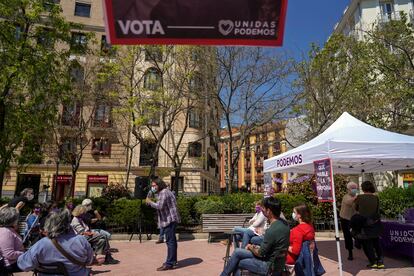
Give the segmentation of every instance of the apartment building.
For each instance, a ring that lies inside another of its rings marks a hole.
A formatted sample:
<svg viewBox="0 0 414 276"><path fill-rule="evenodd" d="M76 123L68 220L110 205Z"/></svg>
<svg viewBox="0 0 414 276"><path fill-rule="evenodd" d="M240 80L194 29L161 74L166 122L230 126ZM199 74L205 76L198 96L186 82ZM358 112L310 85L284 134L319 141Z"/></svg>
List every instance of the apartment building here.
<svg viewBox="0 0 414 276"><path fill-rule="evenodd" d="M335 25L334 30L335 33L341 33L348 35L356 36L357 38L362 39L364 35L364 31L371 29L374 25L400 19L400 13L403 12L409 17L412 22L414 22L414 0L351 0L349 5L345 9L342 17L339 22Z"/></svg>
<svg viewBox="0 0 414 276"><path fill-rule="evenodd" d="M126 184L133 192L135 176L148 176L148 168L152 161L152 155L155 144L149 140L136 146L131 154L131 150L124 146L123 142L133 138L128 129L128 125L118 121L113 115L113 103L106 101L101 101L81 110L78 104L74 102L60 106L60 122L57 128L59 138L59 145L55 152L42 149L44 153L37 163L25 166L17 166L13 164L5 176L2 197L12 197L27 187L31 187L40 198L51 198L55 200L62 200L68 196L83 197L99 197L104 187L111 183L119 183ZM188 128L185 133L183 141L183 147L189 147L189 151L182 168L180 179L179 191L187 193L214 193L220 191L217 176L218 169L215 161L217 156L214 150L215 138L208 134L210 127L217 125L218 120L214 109L216 105L208 99L203 101L203 113L196 111L190 114L188 121ZM101 53L109 54L113 49L106 41L103 17L102 1L88 0L52 0L51 4L60 5L64 16L67 21L83 24L83 28L72 32L72 47L88 43L86 32L92 33ZM79 116L92 118L87 121L88 129L85 135L90 142L85 148L76 177L72 180L71 165L56 156L72 152L73 144L70 134L79 123ZM173 182L174 174L171 161L161 149L157 161L157 172L162 171L164 179L168 184ZM160 76L150 63L142 63L145 69L144 84L145 88L151 90ZM162 145L167 151L172 150L171 135L178 135L185 124L185 117L180 116L180 122L176 123L163 140ZM82 65L90 64L90 59L96 61L102 61L101 57L97 56L91 57L84 55L80 52L74 52L69 59L76 60ZM85 69L81 68L73 73L75 77L82 79ZM128 184L126 172L130 156L132 166ZM160 123L159 118L153 118L151 125L156 128ZM71 182L75 183L72 195L69 189ZM208 51L207 47L201 51ZM202 89L208 89L205 85Z"/></svg>
<svg viewBox="0 0 414 276"><path fill-rule="evenodd" d="M414 23L414 0L351 0L349 5L345 9L342 17L338 23L334 26L334 33L341 33L348 36L353 36L359 39L364 39L364 32L371 29L378 24L383 24L388 22L391 20L397 20L401 19L401 13L405 13L413 25ZM401 171L398 175L398 186L407 187L414 184L414 171ZM374 173L374 179L379 190L380 190L388 184L390 177L392 177L392 172L386 173ZM406 134L414 135L414 129L409 129ZM360 181L363 181L362 177L360 177Z"/></svg>
<svg viewBox="0 0 414 276"><path fill-rule="evenodd" d="M229 168L231 168L229 156L232 154L234 159L239 151L239 156L235 172L234 185L239 189L254 193L262 193L264 188L263 164L264 160L277 155L286 151L287 147L285 139L285 126L281 123L273 123L259 128L246 138L243 146L240 145L241 141L240 132L236 127L233 131L233 139L232 148L230 148L229 137L228 131L222 130L220 141L220 187L224 192L229 182L228 176L229 172ZM287 181L287 174L272 174L273 179L272 184L275 191L279 192L283 190L283 186ZM274 180L283 179L283 183Z"/></svg>

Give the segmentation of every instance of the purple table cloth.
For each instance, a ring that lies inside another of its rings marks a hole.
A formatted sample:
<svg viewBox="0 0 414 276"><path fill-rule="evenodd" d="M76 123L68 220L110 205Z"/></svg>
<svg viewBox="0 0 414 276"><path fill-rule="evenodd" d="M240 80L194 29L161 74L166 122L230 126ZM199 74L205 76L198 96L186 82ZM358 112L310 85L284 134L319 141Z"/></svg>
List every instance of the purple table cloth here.
<svg viewBox="0 0 414 276"><path fill-rule="evenodd" d="M392 253L411 257L414 265L414 223L403 223L396 221L382 221L384 230L380 240L384 253Z"/></svg>

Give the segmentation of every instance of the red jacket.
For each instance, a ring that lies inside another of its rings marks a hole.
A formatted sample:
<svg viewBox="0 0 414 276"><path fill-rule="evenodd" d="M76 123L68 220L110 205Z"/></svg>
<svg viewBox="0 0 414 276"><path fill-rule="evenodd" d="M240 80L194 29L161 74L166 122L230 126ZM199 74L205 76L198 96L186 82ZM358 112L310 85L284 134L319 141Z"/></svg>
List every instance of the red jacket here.
<svg viewBox="0 0 414 276"><path fill-rule="evenodd" d="M314 240L315 238L315 231L312 225L306 223L302 223L293 228L290 233L290 245L292 248L292 252L288 252L286 263L292 265L294 264L300 253L302 244L305 241Z"/></svg>

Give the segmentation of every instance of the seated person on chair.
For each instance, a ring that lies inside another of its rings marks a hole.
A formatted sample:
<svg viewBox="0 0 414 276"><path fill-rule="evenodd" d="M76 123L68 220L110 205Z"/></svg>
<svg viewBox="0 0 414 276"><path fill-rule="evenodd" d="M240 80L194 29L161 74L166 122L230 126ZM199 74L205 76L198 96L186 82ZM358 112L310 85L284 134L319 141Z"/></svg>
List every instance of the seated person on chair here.
<svg viewBox="0 0 414 276"><path fill-rule="evenodd" d="M102 228L106 228L105 227L102 216L101 215L96 209L93 209L93 204L92 200L87 198L82 201L82 205L86 208L87 212L85 214L83 218L84 221L92 231L97 232L104 235L109 239L111 238L111 234Z"/></svg>
<svg viewBox="0 0 414 276"><path fill-rule="evenodd" d="M105 260L104 264L116 264L120 262L112 258L110 251L110 247L108 239L105 235L101 234L90 229L88 225L85 223L83 218L87 211L85 207L81 205L75 207L72 213L73 217L71 224L74 230L77 234L85 237L91 245L93 249L96 254L105 256Z"/></svg>
<svg viewBox="0 0 414 276"><path fill-rule="evenodd" d="M259 246L247 245L246 249L241 249L237 248L233 253L221 276L234 275L239 276L241 268L260 275L266 275L270 269L274 275L281 275L285 265L285 257L289 244L289 236L290 232L288 224L284 220L280 219L281 208L281 204L279 200L272 197L263 199L263 214L268 218L270 225L269 229L266 231L263 242L259 248Z"/></svg>
<svg viewBox="0 0 414 276"><path fill-rule="evenodd" d="M63 263L70 276L80 276L89 275L89 269L85 268L93 262L93 251L87 240L82 236L76 235L73 231L70 224L70 215L68 211L64 210L64 211L53 213L46 219L44 229L47 236L43 238L36 243L25 253L18 258L18 266L24 271L29 271L34 270L42 266L46 266L58 262ZM70 256L80 264L76 264L65 257L54 243L55 240L65 252L64 253Z"/></svg>
<svg viewBox="0 0 414 276"><path fill-rule="evenodd" d="M313 241L315 238L315 231L312 225L312 221L310 209L305 204L301 204L293 208L292 218L296 221L300 223L292 229L290 234L290 238L287 258L285 262L289 265L294 265L301 251L301 248L304 241Z"/></svg>
<svg viewBox="0 0 414 276"><path fill-rule="evenodd" d="M258 201L255 206L256 212L252 219L249 222L250 226L248 228L240 227L236 227L232 230L237 233L236 236L236 247L238 247L240 240L242 241L241 248L245 248L250 241L252 237L256 236L260 236L263 234L265 225L267 220L262 211L262 202Z"/></svg>
<svg viewBox="0 0 414 276"><path fill-rule="evenodd" d="M10 273L22 271L17 267L17 259L20 255L24 253L24 249L21 237L17 232L18 228L19 213L17 209L13 207L5 207L0 210L0 258L3 257L3 263L4 267L0 268L0 275L4 275L1 272L6 272L6 275Z"/></svg>

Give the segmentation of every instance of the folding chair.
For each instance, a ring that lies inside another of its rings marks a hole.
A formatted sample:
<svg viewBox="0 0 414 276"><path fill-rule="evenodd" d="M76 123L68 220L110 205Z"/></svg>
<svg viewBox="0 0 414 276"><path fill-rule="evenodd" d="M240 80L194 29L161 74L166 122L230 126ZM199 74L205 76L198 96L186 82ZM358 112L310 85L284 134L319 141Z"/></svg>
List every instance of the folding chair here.
<svg viewBox="0 0 414 276"><path fill-rule="evenodd" d="M45 274L48 275L58 275L69 276L69 274L66 269L66 268L62 262L54 262L56 263L44 264L40 264L40 266L36 269L34 270L34 274L32 275L39 275L39 273Z"/></svg>

